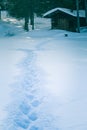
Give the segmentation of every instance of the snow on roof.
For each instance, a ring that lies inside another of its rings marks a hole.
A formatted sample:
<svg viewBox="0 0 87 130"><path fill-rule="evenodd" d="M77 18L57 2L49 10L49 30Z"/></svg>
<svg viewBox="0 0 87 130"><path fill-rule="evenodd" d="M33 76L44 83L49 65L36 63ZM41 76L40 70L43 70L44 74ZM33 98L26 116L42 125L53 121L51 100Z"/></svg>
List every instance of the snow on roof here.
<svg viewBox="0 0 87 130"><path fill-rule="evenodd" d="M77 11L75 10L74 9L71 13L71 9L61 8L55 8L47 12L43 15L43 17L47 17L46 16L51 14L57 11L65 12L66 13L75 17L77 16ZM83 10L79 10L79 16L81 17L85 17L85 11Z"/></svg>

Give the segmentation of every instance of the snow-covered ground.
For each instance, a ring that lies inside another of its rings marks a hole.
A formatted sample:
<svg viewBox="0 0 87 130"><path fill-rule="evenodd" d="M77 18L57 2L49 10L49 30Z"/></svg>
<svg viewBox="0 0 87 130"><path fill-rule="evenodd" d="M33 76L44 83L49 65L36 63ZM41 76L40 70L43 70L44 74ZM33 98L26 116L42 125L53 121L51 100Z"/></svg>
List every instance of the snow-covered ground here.
<svg viewBox="0 0 87 130"><path fill-rule="evenodd" d="M60 30L53 30L47 29L48 25L45 20L43 25L43 20L38 19L36 23L37 27L36 30L28 32L24 32L18 24L14 23L14 24L7 22L0 22L0 130L25 130L23 129L30 130L86 130L87 128L87 79L86 81L87 75L87 32L85 31L79 33L81 34L68 32ZM68 37L65 37L66 32L68 35ZM43 29L43 26L47 28Z"/></svg>

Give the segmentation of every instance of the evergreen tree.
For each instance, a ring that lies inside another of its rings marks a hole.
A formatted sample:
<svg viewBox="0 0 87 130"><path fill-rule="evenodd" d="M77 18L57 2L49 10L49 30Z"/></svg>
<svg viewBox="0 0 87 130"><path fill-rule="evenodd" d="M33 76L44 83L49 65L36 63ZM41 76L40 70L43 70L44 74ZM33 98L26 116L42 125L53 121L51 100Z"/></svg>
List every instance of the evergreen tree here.
<svg viewBox="0 0 87 130"><path fill-rule="evenodd" d="M69 8L73 8L73 0L68 1L70 0L51 0L52 6L54 7L58 7Z"/></svg>
<svg viewBox="0 0 87 130"><path fill-rule="evenodd" d="M76 0L69 0L71 1L67 0L7 0L8 2L8 11L10 14L11 15L15 17L21 19L19 18L24 18L25 20L25 22L24 29L28 31L28 27L29 19L30 19L32 27L33 30L34 28L34 13L35 13L40 16L44 15L42 14L44 13L51 9L58 7L66 8L73 9L71 10L76 9ZM87 1L87 0L79 0L79 9L85 9L86 5L85 7L85 1Z"/></svg>
<svg viewBox="0 0 87 130"><path fill-rule="evenodd" d="M6 2L6 0L0 0L0 6L1 10L5 10Z"/></svg>
<svg viewBox="0 0 87 130"><path fill-rule="evenodd" d="M40 16L47 11L51 9L51 2L50 1L52 0L36 0L38 1L34 0L35 5L34 10L36 14Z"/></svg>
<svg viewBox="0 0 87 130"><path fill-rule="evenodd" d="M39 15L40 15L51 9L58 7L66 8L75 9L76 7L76 3L75 5L76 1L77 0L69 0L71 1L67 0L36 0L38 1L35 0L35 6L36 4L35 8L35 12Z"/></svg>
<svg viewBox="0 0 87 130"><path fill-rule="evenodd" d="M13 16L14 17L15 17L19 19L24 18L25 19L25 23L24 28L27 32L29 30L28 25L29 21L29 17L31 21L31 24L33 24L33 5L32 7L33 3L33 0L8 0L8 10L9 14Z"/></svg>

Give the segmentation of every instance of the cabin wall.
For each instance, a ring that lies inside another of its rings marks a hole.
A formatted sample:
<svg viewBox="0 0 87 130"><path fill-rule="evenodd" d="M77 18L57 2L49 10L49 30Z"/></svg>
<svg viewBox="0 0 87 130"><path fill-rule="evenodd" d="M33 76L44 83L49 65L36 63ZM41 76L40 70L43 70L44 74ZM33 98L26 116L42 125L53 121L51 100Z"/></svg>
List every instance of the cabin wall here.
<svg viewBox="0 0 87 130"><path fill-rule="evenodd" d="M74 20L72 20L68 18L64 17L59 17L61 16L57 17L56 16L51 18L51 23L52 29L62 29L63 30L74 31L75 33L76 29L75 30L76 26L73 24L75 23Z"/></svg>
<svg viewBox="0 0 87 130"><path fill-rule="evenodd" d="M87 26L86 23L86 19L84 18L80 18L80 25L81 27L86 26Z"/></svg>
<svg viewBox="0 0 87 130"><path fill-rule="evenodd" d="M69 22L69 31L76 32L77 24L77 23L76 19L70 19Z"/></svg>
<svg viewBox="0 0 87 130"><path fill-rule="evenodd" d="M51 17L51 28L54 29L60 29L69 31L76 32L77 24L77 18L70 15L66 14L63 12L58 12L54 13ZM80 25L81 27L86 26L87 26L86 23L86 22L85 18L80 18Z"/></svg>
<svg viewBox="0 0 87 130"><path fill-rule="evenodd" d="M69 24L68 20L64 18L61 18L57 20L57 28L66 30L69 29Z"/></svg>

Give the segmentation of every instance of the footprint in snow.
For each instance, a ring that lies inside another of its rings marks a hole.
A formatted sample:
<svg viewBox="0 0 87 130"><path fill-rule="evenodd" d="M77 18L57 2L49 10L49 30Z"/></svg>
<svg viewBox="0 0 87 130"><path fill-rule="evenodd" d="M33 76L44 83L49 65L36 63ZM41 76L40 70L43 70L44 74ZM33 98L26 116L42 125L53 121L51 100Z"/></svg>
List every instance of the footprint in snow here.
<svg viewBox="0 0 87 130"><path fill-rule="evenodd" d="M16 94L19 94L16 97L16 101L14 102L17 102L17 97L21 98L20 97L20 93L24 95L23 96L22 98L24 97L26 98L19 100L21 101L20 105L18 101L18 110L15 111L15 106L13 110L12 110L14 114L14 116L12 115L9 117L7 118L10 118L9 125L9 129L10 130L11 126L10 123L11 125L11 121L13 121L12 123L13 123L12 125L14 126L15 130L17 129L17 130L21 129L25 130L23 129L35 130L39 130L39 129L36 125L36 123L35 123L38 119L39 118L35 108L38 108L41 103L40 99L34 99L36 98L37 94L37 93L36 89L39 88L39 78L37 70L37 67L35 66L35 62L34 58L35 56L32 51L27 50L27 51L27 53L25 49L25 51L27 54L27 55L21 63L20 66L22 70L22 78L18 78L21 80L19 81L18 82L18 87L16 82L16 86L15 91L20 90L17 92L21 92ZM6 129L4 130L8 130L8 128ZM11 112L10 110L9 113ZM36 96L35 95L36 93ZM21 114L18 114L19 113Z"/></svg>
<svg viewBox="0 0 87 130"><path fill-rule="evenodd" d="M31 110L31 108L27 103L23 102L24 103L21 103L19 107L20 111L22 111L22 113L26 114L24 115L28 114Z"/></svg>
<svg viewBox="0 0 87 130"><path fill-rule="evenodd" d="M33 107L38 107L40 105L40 101L36 100L35 100L31 103Z"/></svg>
<svg viewBox="0 0 87 130"><path fill-rule="evenodd" d="M39 128L34 126L33 126L29 129L32 130L39 130Z"/></svg>
<svg viewBox="0 0 87 130"><path fill-rule="evenodd" d="M34 112L30 114L28 115L30 116L28 116L31 121L36 121L38 118L37 114Z"/></svg>

